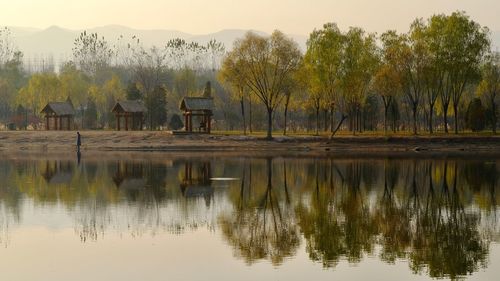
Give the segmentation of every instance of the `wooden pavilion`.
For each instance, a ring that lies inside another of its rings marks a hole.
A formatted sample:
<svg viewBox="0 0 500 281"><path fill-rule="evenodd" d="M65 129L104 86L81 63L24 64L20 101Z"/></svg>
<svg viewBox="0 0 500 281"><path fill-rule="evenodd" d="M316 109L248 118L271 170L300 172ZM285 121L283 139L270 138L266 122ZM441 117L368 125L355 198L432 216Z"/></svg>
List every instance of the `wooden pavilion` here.
<svg viewBox="0 0 500 281"><path fill-rule="evenodd" d="M73 126L74 120L75 110L70 100L63 102L50 102L42 109L41 113L45 113L46 125L46 130L54 129L52 130L70 130Z"/></svg>
<svg viewBox="0 0 500 281"><path fill-rule="evenodd" d="M199 132L210 133L211 129L211 117L213 114L214 106L215 108L213 98L209 97L184 97L180 105L180 109L185 113L183 113L185 120L185 132L193 132L193 116L198 117L200 121L199 126L195 127Z"/></svg>
<svg viewBox="0 0 500 281"><path fill-rule="evenodd" d="M139 101L118 101L113 108L111 112L115 113L116 121L116 128L119 132L121 129L121 118L124 118L124 130L142 130L144 122L144 116L146 109L144 105Z"/></svg>

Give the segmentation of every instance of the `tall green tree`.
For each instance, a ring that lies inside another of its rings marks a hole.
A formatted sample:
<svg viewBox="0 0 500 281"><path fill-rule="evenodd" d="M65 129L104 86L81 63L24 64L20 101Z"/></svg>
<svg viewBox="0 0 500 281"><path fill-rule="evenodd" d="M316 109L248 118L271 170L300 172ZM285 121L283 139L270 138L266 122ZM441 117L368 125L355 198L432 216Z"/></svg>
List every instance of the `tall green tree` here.
<svg viewBox="0 0 500 281"><path fill-rule="evenodd" d="M378 70L374 77L372 86L374 91L379 95L382 100L384 107L384 132L387 132L387 124L389 109L393 102L396 102L395 97L400 93L401 89L401 80L398 72L394 69L388 64L383 64Z"/></svg>
<svg viewBox="0 0 500 281"><path fill-rule="evenodd" d="M356 129L361 130L361 120L362 108L368 94L371 81L374 74L379 64L379 57L374 34L367 34L362 28L350 28L345 37L346 42L343 59L343 63L340 83L344 99L350 116L351 124L351 128L354 134Z"/></svg>
<svg viewBox="0 0 500 281"><path fill-rule="evenodd" d="M242 66L234 64L238 63L242 63L235 58L234 58L224 60L224 67L219 71L218 78L222 83L229 85L230 89L231 96L235 99L239 101L243 124L243 131L246 136L246 130L247 130L245 114L245 99L250 99L250 94L249 89L246 83L245 73L241 70ZM232 56L236 56L233 53Z"/></svg>
<svg viewBox="0 0 500 281"><path fill-rule="evenodd" d="M145 101L146 106L148 109L147 116L147 120L150 130L157 129L161 126L165 125L167 121L167 109L166 111L167 103L166 99L167 95L167 90L162 86L157 86L152 93L152 94L147 97Z"/></svg>
<svg viewBox="0 0 500 281"><path fill-rule="evenodd" d="M301 53L296 42L288 38L282 32L276 31L269 37L265 37L257 35L251 32L247 33L244 38L239 39L235 42L233 50L225 57L222 68L232 67L237 66L236 72L240 73L245 79L245 83L258 98L266 108L267 114L267 138L272 139L273 113L285 96L284 89L286 82L298 68L301 58Z"/></svg>
<svg viewBox="0 0 500 281"><path fill-rule="evenodd" d="M341 105L341 97L339 87L339 80L341 76L346 38L335 23L327 23L320 30L315 30L311 33L307 42L307 50L304 58L304 62L303 66L306 77L304 81L308 86L308 91L310 95L310 103L314 109L316 114L316 133L318 133L319 127L319 111L322 106L329 111L333 119L335 105ZM333 120L331 120L330 128L333 130ZM339 107L344 117L343 108Z"/></svg>
<svg viewBox="0 0 500 281"><path fill-rule="evenodd" d="M127 86L126 93L127 100L141 100L142 96L140 91L138 87L137 88L137 83L135 82L130 81Z"/></svg>
<svg viewBox="0 0 500 281"><path fill-rule="evenodd" d="M27 80L26 74L23 68L22 61L23 63L23 53L18 50L11 36L10 28L4 27L0 29L0 118L3 119L9 117L16 105L16 95L19 89L24 86Z"/></svg>
<svg viewBox="0 0 500 281"><path fill-rule="evenodd" d="M446 78L445 82L444 95L451 97L454 112L455 126L455 133L458 133L459 106L464 92L467 85L475 81L479 76L480 64L485 54L489 49L490 43L488 36L488 30L469 18L464 12L453 12L446 20L445 30L443 39L445 43L442 49L445 53Z"/></svg>
<svg viewBox="0 0 500 281"><path fill-rule="evenodd" d="M493 132L496 133L497 121L498 117L498 100L500 96L500 53L493 53L488 56L486 61L482 67L482 79L478 87L478 93L484 100L487 106Z"/></svg>
<svg viewBox="0 0 500 281"><path fill-rule="evenodd" d="M442 15L435 15L428 20L428 24L424 27L423 34L426 44L425 43L427 55L423 73L424 87L424 97L428 113L428 129L431 134L434 132L433 119L436 103L439 97L441 97L443 111L446 112L450 101L449 96L444 95L444 83L446 71L446 51L444 47L445 42L443 34L446 23L446 17ZM445 125L447 125L447 114L444 114ZM447 126L445 126L445 130L447 131Z"/></svg>
<svg viewBox="0 0 500 281"><path fill-rule="evenodd" d="M401 73L403 74L402 86L407 101L410 106L412 112L413 132L416 135L418 131L418 113L422 105L422 100L424 95L425 85L424 75L428 61L428 51L424 37L425 25L421 19L417 19L412 23L408 36L403 35L401 43L399 46L399 54L402 65Z"/></svg>

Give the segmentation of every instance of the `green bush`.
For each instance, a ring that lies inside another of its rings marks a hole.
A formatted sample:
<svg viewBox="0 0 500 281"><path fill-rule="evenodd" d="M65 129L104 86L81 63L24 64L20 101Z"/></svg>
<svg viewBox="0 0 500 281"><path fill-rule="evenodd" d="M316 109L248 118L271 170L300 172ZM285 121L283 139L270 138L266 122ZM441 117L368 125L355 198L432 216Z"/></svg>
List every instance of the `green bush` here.
<svg viewBox="0 0 500 281"><path fill-rule="evenodd" d="M177 114L173 114L168 125L171 130L178 130L182 128L184 126L180 116Z"/></svg>
<svg viewBox="0 0 500 281"><path fill-rule="evenodd" d="M470 103L468 107L466 117L466 121L467 127L474 131L474 132L481 131L485 128L486 120L486 111L482 104L481 100L478 98L474 98Z"/></svg>

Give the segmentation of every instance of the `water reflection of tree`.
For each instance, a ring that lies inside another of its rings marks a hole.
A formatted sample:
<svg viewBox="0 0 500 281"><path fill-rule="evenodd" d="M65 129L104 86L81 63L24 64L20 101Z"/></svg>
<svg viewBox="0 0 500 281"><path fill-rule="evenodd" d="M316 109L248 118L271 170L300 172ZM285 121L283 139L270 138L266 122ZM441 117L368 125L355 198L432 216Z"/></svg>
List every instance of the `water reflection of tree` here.
<svg viewBox="0 0 500 281"><path fill-rule="evenodd" d="M411 231L409 221L410 221L411 211L403 205L394 193L399 180L400 170L399 164L392 161L386 160L384 163L384 178L383 191L376 205L374 213L374 221L379 226L381 250L380 257L383 260L390 263L394 263L396 259L406 257L407 250L411 242Z"/></svg>
<svg viewBox="0 0 500 281"><path fill-rule="evenodd" d="M22 161L11 163L0 162L0 176L9 183L0 186L0 228L7 229L1 220L7 216L9 224L21 215L23 199L27 198L39 205L61 204L73 218L76 232L85 241L97 239L106 232L115 230L120 233L129 232L133 235L162 231L180 233L192 226L208 225L217 217L222 235L238 254L250 263L267 258L278 265L286 258L294 255L300 243L300 231L305 239L306 249L311 259L330 267L345 259L352 263L360 262L364 256L377 252L381 260L392 264L399 259L406 259L414 272L427 272L430 276L455 278L472 273L486 265L490 238L499 238L497 215L499 168L498 161L438 159L387 159L383 160L291 158L259 159L210 161L218 177L222 172L243 178L241 182L209 193L210 200L221 197L221 204L206 206L202 200L187 199L181 185L187 162L200 167L195 174L203 175L201 182L209 184L210 176L203 167L204 159L181 159L169 166L162 162L144 161L93 162L85 160L78 168L73 162ZM51 181L58 170L72 175L69 182ZM51 169L52 177L44 177L44 173ZM230 203L234 212L224 212Z"/></svg>
<svg viewBox="0 0 500 281"><path fill-rule="evenodd" d="M479 231L480 214L476 212L466 212L464 206L466 201L463 186L458 184L457 163L445 161L442 165L442 177L439 185L435 188L431 164L428 164L428 187L423 193L428 193L424 201L416 207L415 226L410 256L410 267L416 272L421 272L425 267L431 277L442 277L446 276L454 279L477 271L479 267L486 265L488 250L488 244Z"/></svg>
<svg viewBox="0 0 500 281"><path fill-rule="evenodd" d="M377 227L370 219L369 212L369 207L366 203L366 195L361 188L362 166L358 163L352 163L346 166L343 172L331 161L329 166L320 167L315 163L316 171L315 184L316 188L308 204L301 201L296 209L299 225L307 242L307 250L311 259L322 262L327 267L333 266L342 258L347 258L351 263L360 261L364 253L371 253ZM329 181L319 182L318 171L322 168L330 172ZM334 179L336 173L340 181Z"/></svg>
<svg viewBox="0 0 500 281"><path fill-rule="evenodd" d="M234 214L224 214L220 216L219 223L223 234L227 241L234 249L237 255L242 257L250 264L260 259L269 258L273 264L280 264L287 257L293 256L300 243L299 233L294 221L294 217L292 209L287 202L287 196L289 200L288 188L286 180L283 183L283 189L276 188L273 183L273 162L271 158L267 158L265 163L266 171L254 171L253 175L257 177L265 177L264 172L268 175L266 184L260 185L252 185L252 171L250 167L250 175L247 183L247 178L246 167L244 167L239 195L235 199L235 204ZM249 197L245 196L245 189L251 188L256 197ZM283 168L283 174L286 179L286 165Z"/></svg>
<svg viewBox="0 0 500 281"><path fill-rule="evenodd" d="M350 262L359 262L364 254L371 254L375 245L380 245L379 257L383 260L392 264L398 259L407 259L413 272L427 271L431 277L444 277L457 278L474 272L486 265L488 250L488 240L481 228L481 211L469 207L473 202L472 189L459 173L468 167L462 167L455 161L420 161L412 160L399 161L387 160L367 165L361 161L323 161L320 166L316 161L310 174L314 175L314 180L308 182L309 190L308 196L302 195L306 200L299 200L296 208L297 220L306 240L306 248L312 260L321 261L326 267L335 266L338 261L345 258ZM497 171L491 168L487 175L482 175L488 183L481 186L496 186L496 176L491 175ZM330 170L330 176L326 178L319 176ZM374 174L384 175L380 183ZM370 190L373 185L380 186L378 190ZM371 200L374 194L376 201Z"/></svg>

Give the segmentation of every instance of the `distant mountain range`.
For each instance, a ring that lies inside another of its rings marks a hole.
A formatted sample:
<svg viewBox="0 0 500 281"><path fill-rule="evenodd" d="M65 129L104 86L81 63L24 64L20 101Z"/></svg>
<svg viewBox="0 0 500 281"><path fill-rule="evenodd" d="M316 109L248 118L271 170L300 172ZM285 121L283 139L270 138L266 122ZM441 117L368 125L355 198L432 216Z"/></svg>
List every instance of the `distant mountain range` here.
<svg viewBox="0 0 500 281"><path fill-rule="evenodd" d="M13 38L17 46L24 54L26 60L40 59L49 57L53 57L56 64L71 58L72 52L73 42L83 30L73 30L62 28L55 25L45 29L41 29L26 27L9 27L12 33ZM145 30L135 29L119 25L109 25L85 30L89 33L96 33L101 36L104 36L112 46L121 34L126 38L130 38L135 35L142 41L145 46L164 46L168 40L175 38L179 38L204 44L213 39L223 43L227 49L231 49L234 41L238 38L241 38L249 30L235 29L227 29L213 33L201 35L195 35L176 30L161 29ZM307 35L288 35L298 43L301 48L305 51L306 47ZM500 50L500 31L492 31L491 37L494 48ZM259 34L266 35L265 32L257 31L253 31Z"/></svg>
<svg viewBox="0 0 500 281"><path fill-rule="evenodd" d="M25 54L25 58L30 59L37 57L41 58L45 57L52 56L56 62L65 60L71 58L72 52L73 42L83 30L73 30L62 28L55 25L45 29L40 29L25 27L9 27L12 33L12 36L18 48ZM199 35L195 35L175 30L158 29L154 30L140 30L118 25L108 25L106 26L86 29L87 33L96 33L100 36L104 36L110 45L114 44L122 34L125 38L130 38L135 35L139 38L145 46L165 46L167 41L174 38L179 38L204 44L213 39L223 43L227 49L231 49L234 41L238 38L242 37L249 30L233 29L226 29L214 33ZM305 49L307 36L299 35L288 35L295 40L304 51ZM257 31L253 31L264 36L266 32Z"/></svg>

